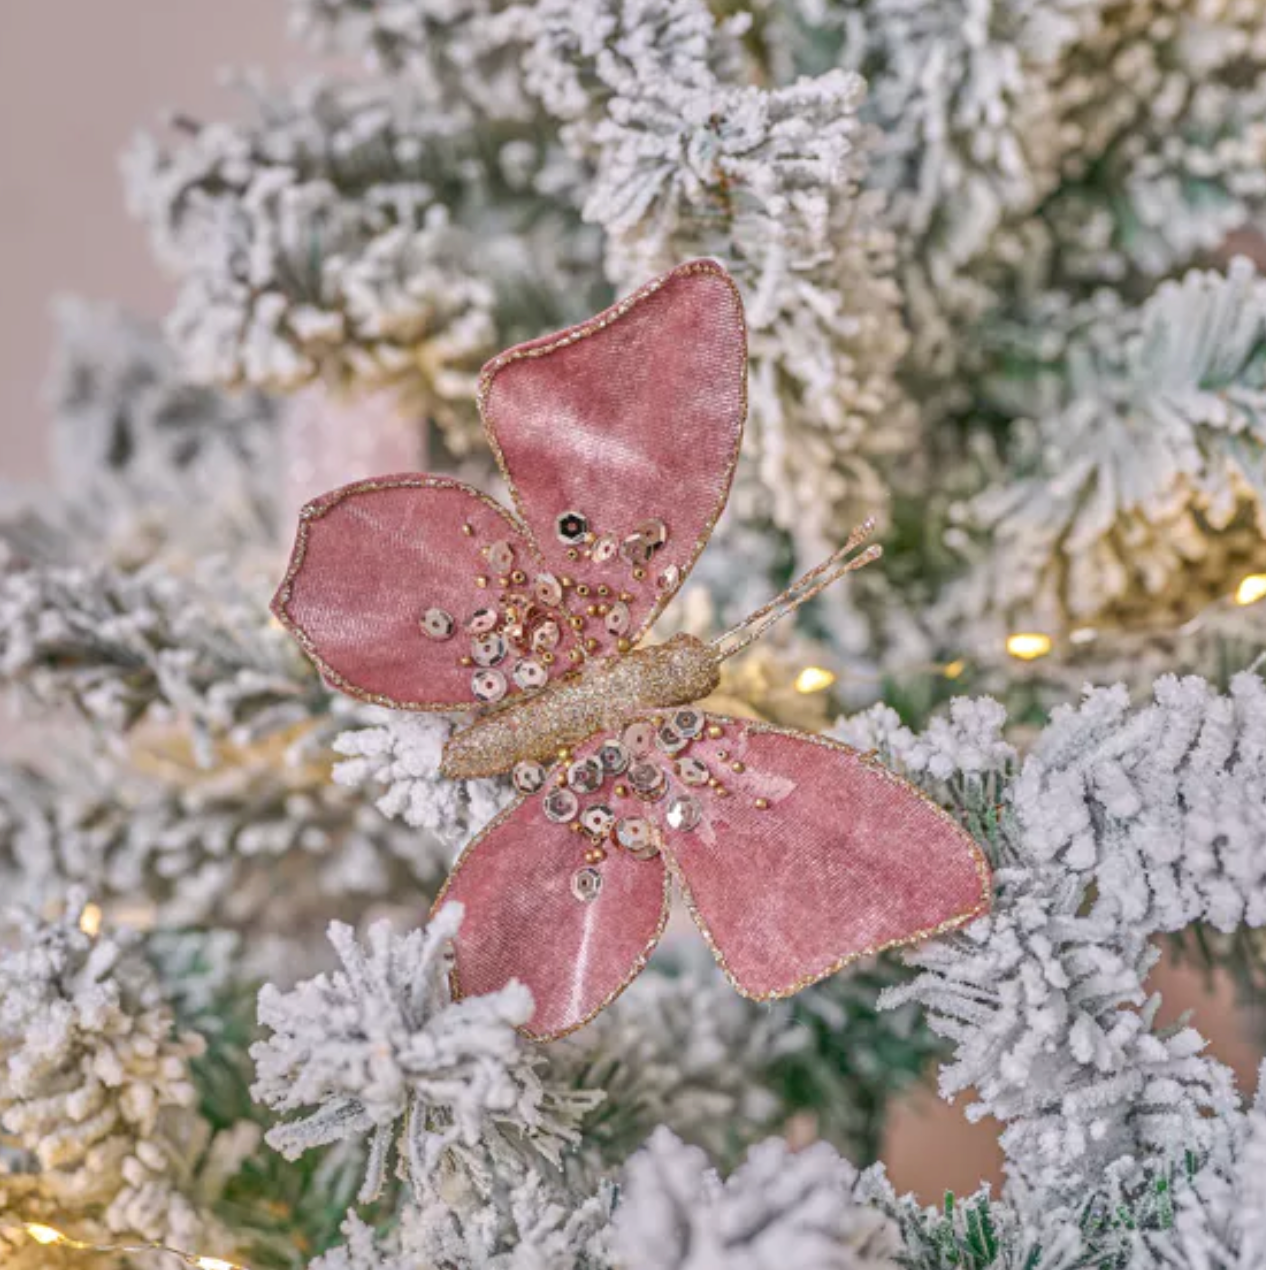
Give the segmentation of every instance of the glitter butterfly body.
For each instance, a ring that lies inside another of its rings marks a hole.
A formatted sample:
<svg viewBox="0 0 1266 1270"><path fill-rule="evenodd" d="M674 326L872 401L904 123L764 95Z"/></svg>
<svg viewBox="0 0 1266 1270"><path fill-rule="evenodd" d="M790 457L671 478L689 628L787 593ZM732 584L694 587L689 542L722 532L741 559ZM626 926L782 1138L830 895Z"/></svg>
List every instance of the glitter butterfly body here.
<svg viewBox="0 0 1266 1270"><path fill-rule="evenodd" d="M460 900L467 911L455 946L454 991L459 996L493 991L515 977L531 988L536 1010L526 1032L542 1040L567 1034L594 1016L640 972L666 925L673 879L722 967L740 993L760 1000L792 994L858 957L958 927L987 909L989 872L978 846L949 816L869 757L829 739L707 713L697 705L717 685L720 663L826 586L879 554L873 546L855 554L869 526L768 605L709 645L683 634L657 646L640 642L701 553L727 499L746 412L746 331L738 290L718 263L695 260L664 275L586 324L510 349L484 368L478 398L488 435L513 496L514 513L461 482L428 475L389 476L353 484L308 504L274 610L334 686L363 700L399 709L482 713L445 748L442 773L454 779L509 773L520 797L465 849L438 901Z"/></svg>

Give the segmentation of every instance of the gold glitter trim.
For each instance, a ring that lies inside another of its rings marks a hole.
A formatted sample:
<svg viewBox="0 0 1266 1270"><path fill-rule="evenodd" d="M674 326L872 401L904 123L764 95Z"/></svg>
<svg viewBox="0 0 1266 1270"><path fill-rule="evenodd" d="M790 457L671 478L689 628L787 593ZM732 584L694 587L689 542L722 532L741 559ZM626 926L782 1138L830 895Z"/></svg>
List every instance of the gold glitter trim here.
<svg viewBox="0 0 1266 1270"><path fill-rule="evenodd" d="M418 474L368 479L342 487L309 502L301 510L298 530L287 570L270 606L272 612L318 669L325 681L347 695L372 704L406 711L456 713L477 708L478 702L417 703L400 701L384 694L372 693L357 686L336 670L320 655L313 640L288 610L294 582L305 560L311 524L353 495L404 488L417 489L452 489L470 495L504 520L507 526L524 539L528 551L543 569L545 563L533 538L524 525L515 515L491 497L466 483L447 477Z"/></svg>
<svg viewBox="0 0 1266 1270"><path fill-rule="evenodd" d="M936 925L887 942L846 954L819 972L765 993L754 993L745 989L735 977L697 906L687 881L672 849L672 831L665 831L664 854L670 873L677 883L687 908L726 978L739 994L753 1001L766 1001L789 997L836 973L853 962L895 948L903 947L959 929L990 910L992 902L992 880L990 866L978 843L959 823L923 791L855 748L831 738L765 723L710 714L708 720L743 727L750 733L766 733L784 736L852 755L869 770L917 797L933 810L943 822L952 827L969 848L981 887L979 899L972 908Z"/></svg>
<svg viewBox="0 0 1266 1270"><path fill-rule="evenodd" d="M615 1001L643 971L662 936L670 916L673 884L669 869L665 866L659 919L654 931L634 960L625 978L589 1013L572 1025L554 1032L535 1033L525 1024L515 1030L532 1042L545 1043L561 1039L579 1030ZM465 861L490 834L549 788L558 765L554 764L547 771L547 779L542 791L521 797L505 809L463 848L429 911L428 921L433 920L445 901L448 892ZM449 972L450 991L454 1003L466 997L461 986L456 958ZM570 846L571 836L563 825L558 825L558 831L566 836ZM530 956L530 949L524 948L523 956Z"/></svg>
<svg viewBox="0 0 1266 1270"><path fill-rule="evenodd" d="M477 779L508 772L520 759L548 760L564 747L578 746L598 734L618 730L650 711L686 705L708 695L720 681L716 660L710 648L686 633L680 633L665 643L637 649L630 653L591 662L574 676L562 678L450 737L444 749L440 775L449 779Z"/></svg>
<svg viewBox="0 0 1266 1270"><path fill-rule="evenodd" d="M483 367L475 398L488 441L511 496L515 510L533 546L540 552L539 543L502 450L487 406L494 378L503 368L517 361L542 357L600 332L678 277L707 274L724 280L737 305L743 339L740 360L740 405L738 426L730 459L722 477L722 487L712 512L685 563L680 566L676 584L660 592L647 615L636 628L623 635L634 645L646 634L685 581L706 546L727 503L738 463L748 408L748 362L747 327L741 294L731 275L716 260L702 259L685 263L651 281L596 316L549 339L547 343L521 345L501 353ZM648 508L647 515L662 514Z"/></svg>

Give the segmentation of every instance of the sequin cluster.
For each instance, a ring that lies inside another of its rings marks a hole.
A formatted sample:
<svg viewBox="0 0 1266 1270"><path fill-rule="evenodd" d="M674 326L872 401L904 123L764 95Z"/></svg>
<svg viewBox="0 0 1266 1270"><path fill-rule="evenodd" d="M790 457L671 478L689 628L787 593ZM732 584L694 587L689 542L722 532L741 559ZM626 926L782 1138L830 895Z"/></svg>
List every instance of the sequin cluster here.
<svg viewBox="0 0 1266 1270"><path fill-rule="evenodd" d="M471 670L471 696L481 704L495 704L515 690L530 691L543 687L551 678L551 668L560 656L578 663L583 657L583 643L577 632L583 624L566 610L566 593L571 583L548 572L537 572L530 578L519 564L513 543L501 538L477 548L475 588L490 592L488 601L461 617L460 630L467 638L467 651L459 655L460 664ZM423 635L440 643L452 640L459 632L459 619L441 606L427 606L418 622ZM469 523L462 526L465 537L475 538L476 529Z"/></svg>
<svg viewBox="0 0 1266 1270"><path fill-rule="evenodd" d="M709 724L703 710L688 706L631 723L619 736L603 740L592 753L578 759L567 749L560 751L558 769L551 788L546 789L551 775L541 763L523 759L513 768L512 781L522 794L542 793L541 812L547 819L585 837L584 865L573 874L570 888L578 901L591 902L601 894L603 880L600 866L612 847L643 861L655 858L663 850L665 829L690 835L707 821L706 799L732 796L723 776L725 771L743 773L746 767L722 749L710 755L711 765L691 750L696 742L721 740L726 733L720 723ZM759 811L769 807L770 800L761 796L752 803Z"/></svg>
<svg viewBox="0 0 1266 1270"><path fill-rule="evenodd" d="M627 566L632 587L646 582L652 562L668 541L670 529L662 519L655 517L644 518L630 533L594 532L585 513L566 509L555 518L555 532L558 539L565 546L568 559L574 561L588 560L597 566L607 566L618 560ZM629 604L634 597L623 590L613 601L603 602L602 597L607 588L582 582L576 584L577 595L584 599L597 593L598 600L585 608L588 616L601 618L607 634L616 640L617 651L627 651L629 646L626 636L633 625ZM660 591L674 591L680 583L681 570L670 564L656 575L655 584Z"/></svg>
<svg viewBox="0 0 1266 1270"><path fill-rule="evenodd" d="M592 584L543 570L530 576L519 566L513 542L501 538L479 547L474 587L489 592L489 601L460 619L446 609L433 605L424 608L419 621L420 631L431 640L447 643L462 631L469 638L468 651L459 657L461 666L470 668L473 700L486 705L496 704L516 690L531 691L548 684L559 657L576 666L601 649L601 641L587 630L587 618L599 619L619 652L628 652L633 594L601 582ZM628 563L635 583L646 577L646 566L667 540L669 531L662 520L648 519L621 540L612 534L594 534L582 512L565 511L555 519L557 538L568 545L569 559L587 558L603 565L618 557ZM473 525L466 523L462 532L471 539L477 534ZM678 583L674 566L660 575Z"/></svg>

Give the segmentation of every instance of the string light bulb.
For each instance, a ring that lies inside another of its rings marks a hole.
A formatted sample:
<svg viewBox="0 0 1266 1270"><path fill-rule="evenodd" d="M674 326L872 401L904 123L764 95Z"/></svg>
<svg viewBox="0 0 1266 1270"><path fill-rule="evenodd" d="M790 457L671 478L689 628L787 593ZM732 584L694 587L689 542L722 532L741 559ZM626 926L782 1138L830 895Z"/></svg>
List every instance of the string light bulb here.
<svg viewBox="0 0 1266 1270"><path fill-rule="evenodd" d="M829 670L821 667L810 666L801 670L797 676L794 685L796 691L805 694L809 694L825 690L835 683L837 676Z"/></svg>
<svg viewBox="0 0 1266 1270"><path fill-rule="evenodd" d="M0 1220L0 1232L20 1230L37 1243L44 1246L56 1246L70 1250L94 1253L125 1253L156 1252L168 1254L196 1270L249 1270L240 1263L209 1255L198 1254L153 1241L110 1243L96 1243L72 1237L46 1224L38 1222L23 1222L18 1225L9 1225Z"/></svg>
<svg viewBox="0 0 1266 1270"><path fill-rule="evenodd" d="M83 906L78 922L80 930L91 937L97 936L100 932L102 921L102 910L97 904L89 902Z"/></svg>
<svg viewBox="0 0 1266 1270"><path fill-rule="evenodd" d="M1050 636L1040 632L1017 632L1008 636L1006 642L1006 651L1014 658L1024 661L1036 660L1049 654L1053 645Z"/></svg>
<svg viewBox="0 0 1266 1270"><path fill-rule="evenodd" d="M1266 574L1253 574L1245 577L1240 582L1235 595L1235 602L1241 606L1247 606L1259 602L1266 597Z"/></svg>
<svg viewBox="0 0 1266 1270"><path fill-rule="evenodd" d="M40 1223L27 1223L25 1228L28 1234L38 1243L42 1245L51 1245L68 1242L62 1233L51 1227Z"/></svg>
<svg viewBox="0 0 1266 1270"><path fill-rule="evenodd" d="M944 677L951 680L955 680L961 677L966 668L966 661L962 658L958 658L948 663L942 667L942 673Z"/></svg>

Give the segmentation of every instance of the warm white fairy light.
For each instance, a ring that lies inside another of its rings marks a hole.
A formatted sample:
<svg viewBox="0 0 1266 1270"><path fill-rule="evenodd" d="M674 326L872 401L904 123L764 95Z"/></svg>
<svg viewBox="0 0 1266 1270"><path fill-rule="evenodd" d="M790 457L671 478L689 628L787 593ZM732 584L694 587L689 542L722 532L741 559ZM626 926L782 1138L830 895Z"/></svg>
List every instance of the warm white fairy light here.
<svg viewBox="0 0 1266 1270"><path fill-rule="evenodd" d="M38 1244L47 1245L69 1242L60 1232L51 1227L38 1223L28 1223L25 1230Z"/></svg>
<svg viewBox="0 0 1266 1270"><path fill-rule="evenodd" d="M38 1222L23 1222L19 1228L0 1224L0 1231L22 1230L37 1244L95 1253L161 1252L178 1259L196 1270L249 1270L242 1264L217 1257L189 1252L156 1242L122 1243L101 1244L74 1238L49 1225Z"/></svg>
<svg viewBox="0 0 1266 1270"><path fill-rule="evenodd" d="M801 670L797 676L794 686L797 691L803 694L809 694L827 689L836 682L836 675L828 669L815 666L810 666Z"/></svg>
<svg viewBox="0 0 1266 1270"><path fill-rule="evenodd" d="M94 938L100 931L102 920L102 909L94 903L90 902L84 905L79 918L79 926L82 932Z"/></svg>
<svg viewBox="0 0 1266 1270"><path fill-rule="evenodd" d="M1238 586L1235 597L1236 603L1242 606L1247 606L1258 602L1266 598L1266 574L1252 574L1243 578Z"/></svg>
<svg viewBox="0 0 1266 1270"><path fill-rule="evenodd" d="M1053 645L1050 636L1039 632L1018 632L1008 636L1006 643L1006 650L1013 658L1026 661L1039 659L1050 653Z"/></svg>

